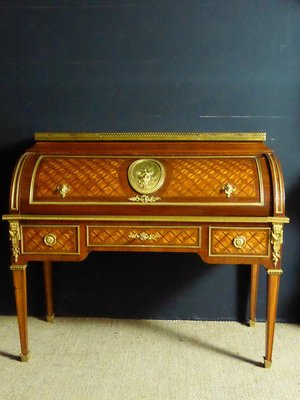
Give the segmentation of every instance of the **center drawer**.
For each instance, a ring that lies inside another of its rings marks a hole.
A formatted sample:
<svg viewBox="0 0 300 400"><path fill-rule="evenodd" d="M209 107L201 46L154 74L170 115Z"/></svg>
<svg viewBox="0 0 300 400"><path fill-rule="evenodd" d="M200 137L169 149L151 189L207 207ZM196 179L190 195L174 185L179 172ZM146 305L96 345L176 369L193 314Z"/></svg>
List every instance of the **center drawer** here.
<svg viewBox="0 0 300 400"><path fill-rule="evenodd" d="M200 248L200 227L196 226L179 227L177 226L119 226L97 225L87 226L87 245L91 247L159 247L184 248Z"/></svg>

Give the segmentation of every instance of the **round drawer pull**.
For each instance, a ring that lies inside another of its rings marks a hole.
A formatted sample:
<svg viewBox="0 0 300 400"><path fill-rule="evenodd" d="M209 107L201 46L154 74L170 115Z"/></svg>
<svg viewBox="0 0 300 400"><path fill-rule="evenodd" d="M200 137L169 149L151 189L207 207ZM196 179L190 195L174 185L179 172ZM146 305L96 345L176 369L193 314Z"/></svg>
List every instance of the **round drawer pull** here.
<svg viewBox="0 0 300 400"><path fill-rule="evenodd" d="M51 247L55 245L57 240L56 236L54 234L50 233L46 235L43 240L44 240L44 242L47 246Z"/></svg>
<svg viewBox="0 0 300 400"><path fill-rule="evenodd" d="M243 236L236 236L233 240L233 246L238 249L239 249L243 248L246 244L247 241L245 237Z"/></svg>

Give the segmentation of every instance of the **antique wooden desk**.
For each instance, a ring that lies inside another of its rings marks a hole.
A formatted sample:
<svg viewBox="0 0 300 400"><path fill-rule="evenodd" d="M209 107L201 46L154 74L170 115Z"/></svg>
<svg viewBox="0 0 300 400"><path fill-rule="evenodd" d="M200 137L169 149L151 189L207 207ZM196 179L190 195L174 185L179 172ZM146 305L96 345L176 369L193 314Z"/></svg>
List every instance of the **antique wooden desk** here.
<svg viewBox="0 0 300 400"><path fill-rule="evenodd" d="M284 185L279 163L272 151L264 145L265 133L117 133L113 134L103 133L76 134L36 133L36 143L18 160L12 180L10 200L10 213L2 218L9 222L9 232L12 248L12 269L14 284L20 336L22 361L28 361L26 266L29 261L43 261L47 311L47 320L52 321L54 314L53 304L51 262L56 261L81 261L92 251L138 251L197 252L206 263L249 264L251 271L250 326L254 326L255 320L258 276L260 263L266 268L268 275L267 321L265 367L271 367L275 321L281 269L281 251L283 239L283 224L288 222L284 208Z"/></svg>

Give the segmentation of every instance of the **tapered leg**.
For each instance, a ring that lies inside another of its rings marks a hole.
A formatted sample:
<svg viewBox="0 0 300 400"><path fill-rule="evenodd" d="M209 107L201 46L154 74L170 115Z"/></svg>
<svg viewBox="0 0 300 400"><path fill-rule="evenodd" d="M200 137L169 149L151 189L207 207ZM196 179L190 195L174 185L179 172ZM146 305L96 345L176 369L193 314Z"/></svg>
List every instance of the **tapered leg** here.
<svg viewBox="0 0 300 400"><path fill-rule="evenodd" d="M19 329L20 340L21 348L21 352L20 356L22 361L28 361L29 357L28 342L28 334L27 311L27 296L26 273L26 265L12 265L11 268L13 276L14 287L15 291L15 298Z"/></svg>
<svg viewBox="0 0 300 400"><path fill-rule="evenodd" d="M54 313L53 296L53 292L52 271L52 264L50 261L46 261L43 263L44 277L45 296L46 302L46 307L47 313L46 318L48 322L53 322L54 318Z"/></svg>
<svg viewBox="0 0 300 400"><path fill-rule="evenodd" d="M257 298L258 287L259 275L259 264L255 264L251 265L251 278L250 299L250 315L249 324L250 328L255 326L256 318Z"/></svg>
<svg viewBox="0 0 300 400"><path fill-rule="evenodd" d="M266 336L266 348L265 363L264 361L265 368L270 368L272 363L272 354L274 338L275 325L277 308L279 287L280 283L280 277L282 273L282 269L272 269L267 271L268 273L268 288L267 311Z"/></svg>

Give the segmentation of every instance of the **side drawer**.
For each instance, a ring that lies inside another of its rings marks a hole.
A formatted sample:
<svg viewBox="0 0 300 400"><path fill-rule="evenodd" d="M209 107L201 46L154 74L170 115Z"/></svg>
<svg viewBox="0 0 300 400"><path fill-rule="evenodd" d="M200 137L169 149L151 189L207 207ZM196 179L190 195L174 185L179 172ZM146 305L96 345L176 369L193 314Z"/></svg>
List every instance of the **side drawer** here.
<svg viewBox="0 0 300 400"><path fill-rule="evenodd" d="M87 227L87 245L91 247L95 246L100 247L161 247L184 248L200 248L200 227L194 226L183 227L173 226L125 226L91 225Z"/></svg>
<svg viewBox="0 0 300 400"><path fill-rule="evenodd" d="M23 254L80 254L79 226L75 225L41 225L37 224L35 225L25 225L21 226L21 250Z"/></svg>
<svg viewBox="0 0 300 400"><path fill-rule="evenodd" d="M209 256L239 256L268 257L270 254L270 228L234 227L209 227Z"/></svg>

